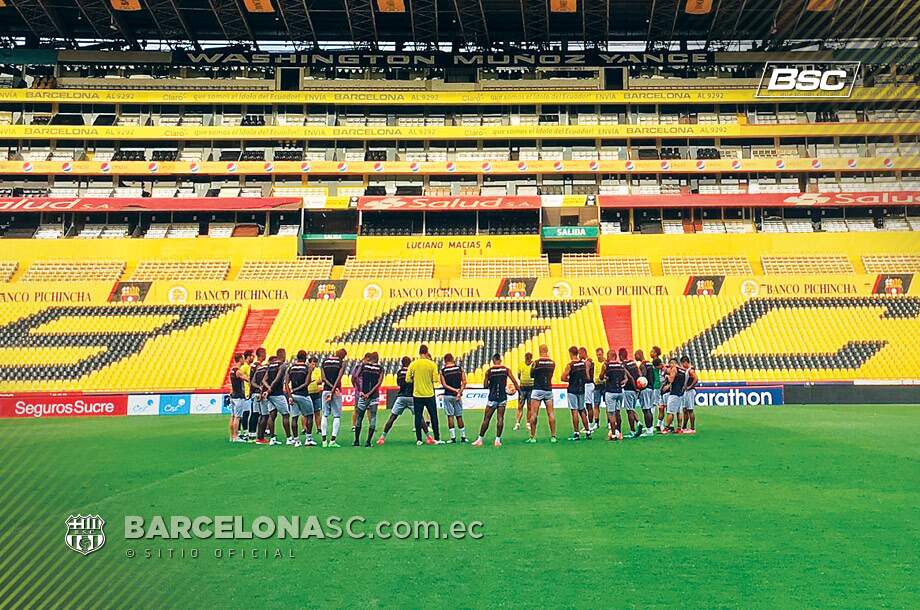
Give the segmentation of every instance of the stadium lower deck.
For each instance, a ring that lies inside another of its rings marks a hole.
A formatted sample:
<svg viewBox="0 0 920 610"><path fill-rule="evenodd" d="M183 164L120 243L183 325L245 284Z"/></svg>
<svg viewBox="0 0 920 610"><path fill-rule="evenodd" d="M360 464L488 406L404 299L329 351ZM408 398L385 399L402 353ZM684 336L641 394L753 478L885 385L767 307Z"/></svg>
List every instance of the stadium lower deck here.
<svg viewBox="0 0 920 610"><path fill-rule="evenodd" d="M496 351L514 366L544 342L561 363L569 346L643 348L659 345L666 354L689 355L704 382L726 381L764 383L903 379L920 369L915 345L920 339L920 295L910 273L920 265L920 256L898 254L918 247L913 233L771 236L774 256L762 256L758 236L628 235L601 238L602 254L565 256L556 264L539 254L539 237L491 237L509 256L483 257L464 249L405 249L417 238L371 237L386 244L383 250L412 252L413 259L364 258L359 255L338 266L331 257L297 257L297 238L265 237L223 239L5 240L10 272L0 291L0 391L169 392L218 391L225 386L231 355L244 349L285 347L290 355L302 349L321 358L343 346L353 358L371 350L379 352L391 387L399 357L415 354L419 343L428 343L437 359L451 351L468 371L471 383L480 383L490 355Z"/></svg>

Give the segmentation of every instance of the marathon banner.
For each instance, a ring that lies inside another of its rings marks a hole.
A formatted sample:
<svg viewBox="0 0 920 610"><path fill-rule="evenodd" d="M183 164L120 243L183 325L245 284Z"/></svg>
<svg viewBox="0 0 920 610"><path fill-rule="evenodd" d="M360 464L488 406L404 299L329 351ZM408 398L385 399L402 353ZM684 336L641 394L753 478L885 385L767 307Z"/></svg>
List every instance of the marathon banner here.
<svg viewBox="0 0 920 610"><path fill-rule="evenodd" d="M720 407L779 406L784 404L784 387L780 385L773 385L769 386L719 386L715 387L699 386L695 397L695 405L699 407Z"/></svg>
<svg viewBox="0 0 920 610"><path fill-rule="evenodd" d="M0 418L30 418L63 417L115 416L127 415L127 395L100 395L76 393L37 393L35 394L0 394Z"/></svg>
<svg viewBox="0 0 920 610"><path fill-rule="evenodd" d="M876 191L878 192L800 193L790 194L786 193L704 194L658 195L597 195L597 200L601 208L673 208L734 207L858 207L901 206L912 207L920 205L920 191Z"/></svg>
<svg viewBox="0 0 920 610"><path fill-rule="evenodd" d="M507 210L540 210L542 206L540 196L497 196L471 195L469 196L446 196L442 197L426 196L370 196L358 197L357 210L362 211L425 211L429 212L446 211L470 211Z"/></svg>
<svg viewBox="0 0 920 610"><path fill-rule="evenodd" d="M84 198L0 197L0 212L6 213L17 212L47 212L70 213L94 212L167 211L256 211L279 210L300 210L303 200L295 197L266 197L250 198L228 197L192 198Z"/></svg>

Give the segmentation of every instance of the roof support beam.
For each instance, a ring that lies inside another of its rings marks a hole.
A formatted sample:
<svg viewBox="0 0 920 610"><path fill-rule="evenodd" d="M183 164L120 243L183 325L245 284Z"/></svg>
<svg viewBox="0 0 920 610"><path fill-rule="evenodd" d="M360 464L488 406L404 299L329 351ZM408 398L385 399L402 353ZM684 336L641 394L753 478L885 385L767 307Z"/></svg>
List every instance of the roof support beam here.
<svg viewBox="0 0 920 610"><path fill-rule="evenodd" d="M146 5L164 41L176 46L180 42L192 42L195 48L201 48L196 39L192 35L173 0L146 0Z"/></svg>
<svg viewBox="0 0 920 610"><path fill-rule="evenodd" d="M209 4L227 41L243 43L253 42L253 46L257 46L255 39L243 12L240 5L237 0L209 0Z"/></svg>
<svg viewBox="0 0 920 610"><path fill-rule="evenodd" d="M667 50L671 44L681 4L679 0L654 0L649 17L649 26L647 34L647 51Z"/></svg>
<svg viewBox="0 0 920 610"><path fill-rule="evenodd" d="M582 0L583 32L583 37L586 42L607 42L609 38L609 22L610 0Z"/></svg>
<svg viewBox="0 0 920 610"><path fill-rule="evenodd" d="M133 48L139 48L136 38L127 31L120 19L112 9L109 3L104 0L75 0L81 13L101 40L110 40L117 39L116 33Z"/></svg>
<svg viewBox="0 0 920 610"><path fill-rule="evenodd" d="M65 34L53 13L45 5L41 0L15 0L14 7L21 16L28 28L39 38L52 38L73 39L72 33Z"/></svg>
<svg viewBox="0 0 920 610"><path fill-rule="evenodd" d="M409 0L409 11L412 28L413 39L417 42L424 43L436 43L438 40L438 21L437 0Z"/></svg>
<svg viewBox="0 0 920 610"><path fill-rule="evenodd" d="M370 43L375 46L378 41L378 38L372 0L344 0L347 20L353 41L359 42Z"/></svg>
<svg viewBox="0 0 920 610"><path fill-rule="evenodd" d="M549 27L548 0L520 0L521 4L522 20L525 40L532 42L545 42L549 40Z"/></svg>
<svg viewBox="0 0 920 610"><path fill-rule="evenodd" d="M463 38L465 42L482 46L488 44L489 37L482 5L480 0L453 0Z"/></svg>
<svg viewBox="0 0 920 610"><path fill-rule="evenodd" d="M275 0L289 38L297 50L303 50L309 46L316 48L318 43L310 14L306 4L305 0Z"/></svg>

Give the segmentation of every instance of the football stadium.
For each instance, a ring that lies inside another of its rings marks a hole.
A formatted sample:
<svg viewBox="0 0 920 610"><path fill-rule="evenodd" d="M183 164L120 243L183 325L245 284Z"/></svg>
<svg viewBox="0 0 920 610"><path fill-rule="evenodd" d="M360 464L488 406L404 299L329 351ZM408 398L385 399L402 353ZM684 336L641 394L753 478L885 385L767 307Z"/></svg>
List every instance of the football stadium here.
<svg viewBox="0 0 920 610"><path fill-rule="evenodd" d="M920 454L920 2L902 0L0 0L0 557L2 607L346 607L917 608Z"/></svg>

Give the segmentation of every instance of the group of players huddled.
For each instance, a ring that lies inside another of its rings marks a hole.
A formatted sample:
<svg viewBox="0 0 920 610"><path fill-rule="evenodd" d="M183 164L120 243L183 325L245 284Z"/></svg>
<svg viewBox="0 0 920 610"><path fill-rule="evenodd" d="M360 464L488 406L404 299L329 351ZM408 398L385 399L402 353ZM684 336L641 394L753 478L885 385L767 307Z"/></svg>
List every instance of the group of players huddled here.
<svg viewBox="0 0 920 610"><path fill-rule="evenodd" d="M590 358L585 347L572 346L560 380L566 384L566 395L573 428L572 440L590 439L599 426L602 407L606 412L608 440L623 440L621 410L625 410L632 438L660 434L695 434L694 406L698 377L688 358L663 360L660 348L652 346L649 361L642 350L636 350L631 358L627 349L596 349L596 358ZM342 413L342 382L347 370L346 350L340 349L320 361L301 349L290 362L283 347L269 358L264 348L235 355L230 371L230 441L280 445L274 431L279 413L288 446L318 446L313 437L314 427L321 433L322 447L337 447ZM396 379L398 390L389 418L375 444L383 445L394 423L405 410L413 412L417 445L442 444L436 398L436 385L443 389L442 405L447 418L451 443L468 443L463 414L463 396L468 376L452 354L445 354L440 369L425 344L420 346L417 359L402 357ZM484 377L488 397L479 433L472 446L482 446L493 416L497 413L495 447L501 447L507 397L520 393L514 430L519 430L526 407L527 443L536 443L539 408L545 406L552 443L557 442L552 380L557 366L543 344L536 359L528 352L515 375L496 352ZM349 368L357 403L352 415L353 446L360 446L365 417L369 428L363 445L370 448L376 430L379 395L385 372L377 353L371 352ZM306 438L301 443L298 423Z"/></svg>

